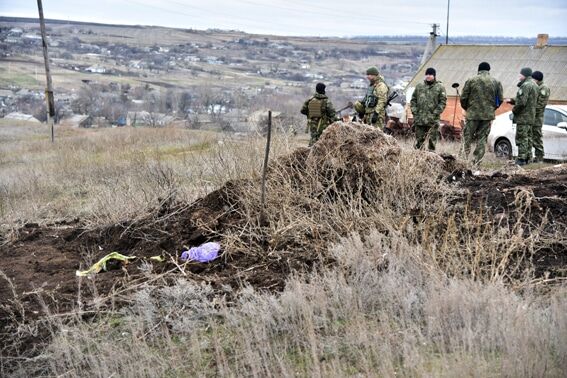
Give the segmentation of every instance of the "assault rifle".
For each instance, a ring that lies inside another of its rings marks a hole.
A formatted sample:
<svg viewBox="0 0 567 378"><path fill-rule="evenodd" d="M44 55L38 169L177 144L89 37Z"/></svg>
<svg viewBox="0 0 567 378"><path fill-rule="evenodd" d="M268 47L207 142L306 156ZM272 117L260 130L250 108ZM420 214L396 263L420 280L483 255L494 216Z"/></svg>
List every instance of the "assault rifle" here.
<svg viewBox="0 0 567 378"><path fill-rule="evenodd" d="M389 95L387 100L386 107L390 106L392 100L399 96L399 93L395 91L393 93Z"/></svg>

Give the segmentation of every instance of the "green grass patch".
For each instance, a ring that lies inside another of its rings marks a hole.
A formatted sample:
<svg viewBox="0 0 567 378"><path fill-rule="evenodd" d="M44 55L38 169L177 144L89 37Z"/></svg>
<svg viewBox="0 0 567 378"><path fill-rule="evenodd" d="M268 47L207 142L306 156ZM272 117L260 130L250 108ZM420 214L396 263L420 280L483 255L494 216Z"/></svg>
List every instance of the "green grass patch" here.
<svg viewBox="0 0 567 378"><path fill-rule="evenodd" d="M28 74L18 73L6 74L2 73L4 74L0 76L0 80L6 85L12 85L20 87L27 88L37 87L41 85L40 81L35 79L34 75Z"/></svg>

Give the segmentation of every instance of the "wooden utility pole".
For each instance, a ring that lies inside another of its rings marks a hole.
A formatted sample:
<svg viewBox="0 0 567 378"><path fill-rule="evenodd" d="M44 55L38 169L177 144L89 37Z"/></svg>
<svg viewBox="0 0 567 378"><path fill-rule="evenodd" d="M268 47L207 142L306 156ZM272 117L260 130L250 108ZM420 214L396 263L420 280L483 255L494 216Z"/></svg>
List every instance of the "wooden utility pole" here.
<svg viewBox="0 0 567 378"><path fill-rule="evenodd" d="M51 127L51 138L52 144L54 141L54 123L55 111L54 98L51 75L50 70L45 27L42 3L42 0L37 0L39 15L40 25L42 40L43 51L45 66L47 83L47 87L45 92L46 96L47 108L47 117L48 123Z"/></svg>
<svg viewBox="0 0 567 378"><path fill-rule="evenodd" d="M264 212L265 204L265 193L266 179L270 148L271 139L272 119L272 112L273 111L269 110L268 115L268 122L267 139L265 152L263 168L262 177L261 200L262 212Z"/></svg>

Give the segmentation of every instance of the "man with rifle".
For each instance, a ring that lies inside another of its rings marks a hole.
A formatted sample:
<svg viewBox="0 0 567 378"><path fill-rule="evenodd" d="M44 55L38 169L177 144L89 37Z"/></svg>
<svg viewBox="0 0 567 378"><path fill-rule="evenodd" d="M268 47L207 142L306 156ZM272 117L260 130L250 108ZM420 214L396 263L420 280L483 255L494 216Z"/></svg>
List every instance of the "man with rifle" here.
<svg viewBox="0 0 567 378"><path fill-rule="evenodd" d="M310 132L311 136L309 146L312 146L319 138L327 126L339 119L336 116L336 112L332 103L325 94L326 85L322 83L318 83L316 86L316 93L304 103L300 112L307 116L307 122L306 133Z"/></svg>
<svg viewBox="0 0 567 378"><path fill-rule="evenodd" d="M355 110L358 114L359 118L362 122L379 128L383 130L385 122L385 111L388 100L388 95L389 89L383 78L379 73L378 69L374 66L367 69L366 74L370 84L365 96L362 101L356 101L354 105Z"/></svg>

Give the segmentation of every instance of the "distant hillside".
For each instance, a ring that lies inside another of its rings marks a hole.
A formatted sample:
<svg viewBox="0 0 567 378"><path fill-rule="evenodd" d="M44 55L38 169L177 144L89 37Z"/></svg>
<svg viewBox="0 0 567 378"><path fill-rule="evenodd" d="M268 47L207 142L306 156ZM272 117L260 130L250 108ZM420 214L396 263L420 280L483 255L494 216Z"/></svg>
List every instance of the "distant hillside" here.
<svg viewBox="0 0 567 378"><path fill-rule="evenodd" d="M490 44L513 45L529 45L534 44L536 38L518 37L486 36L456 36L449 38L449 44ZM370 42L404 44L425 44L428 38L427 34L423 36L417 35L376 35L374 36L359 36L343 39L349 39ZM70 25L93 26L118 27L141 28L147 27L151 25L132 25L110 24L52 19L46 19L46 24L59 24ZM5 17L0 15L0 22L31 23L39 23L38 18ZM567 45L567 36L560 37L550 36L549 40L549 44L554 45ZM215 29L216 32L236 32L233 30L227 30ZM440 43L444 43L445 38L441 36L438 39Z"/></svg>
<svg viewBox="0 0 567 378"><path fill-rule="evenodd" d="M536 38L518 37L486 36L458 36L454 37L449 37L449 44L480 44L503 45L531 45L535 44ZM426 43L428 36L357 36L352 39L372 42L403 43ZM567 37L556 37L550 36L549 40L549 44L554 45L567 45ZM441 35L438 39L439 43L444 43L446 38Z"/></svg>
<svg viewBox="0 0 567 378"><path fill-rule="evenodd" d="M45 19L46 24L60 24L71 25L94 26L98 26L113 27L111 26L120 27L132 27L130 28L143 27L139 25L127 25L113 24L101 23L87 22L75 21L52 19ZM39 23L39 18L10 17L0 16L0 22L26 23Z"/></svg>

